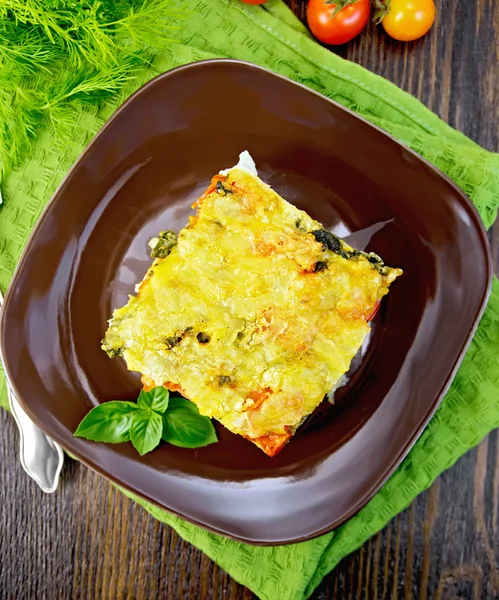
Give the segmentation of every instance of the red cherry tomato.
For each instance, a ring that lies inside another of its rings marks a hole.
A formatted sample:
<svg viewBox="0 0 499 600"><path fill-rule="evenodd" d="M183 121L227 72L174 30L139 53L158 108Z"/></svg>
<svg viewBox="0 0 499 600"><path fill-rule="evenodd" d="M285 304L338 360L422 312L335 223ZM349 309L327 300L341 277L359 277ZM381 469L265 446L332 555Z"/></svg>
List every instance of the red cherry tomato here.
<svg viewBox="0 0 499 600"><path fill-rule="evenodd" d="M364 28L369 20L370 10L370 0L339 0L335 3L330 3L326 0L310 0L307 9L307 19L309 27L316 38L328 45L338 45L346 43L358 35Z"/></svg>

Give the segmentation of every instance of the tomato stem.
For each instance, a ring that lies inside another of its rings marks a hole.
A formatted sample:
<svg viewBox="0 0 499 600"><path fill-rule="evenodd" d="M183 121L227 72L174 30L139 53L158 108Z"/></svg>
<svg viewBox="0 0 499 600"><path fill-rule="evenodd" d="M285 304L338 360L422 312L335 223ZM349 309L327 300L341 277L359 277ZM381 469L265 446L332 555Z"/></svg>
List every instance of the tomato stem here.
<svg viewBox="0 0 499 600"><path fill-rule="evenodd" d="M335 5L335 7L331 15L331 18L333 18L342 10L348 6L355 4L358 0L326 0L325 3L327 5L332 5L331 4Z"/></svg>
<svg viewBox="0 0 499 600"><path fill-rule="evenodd" d="M374 8L374 13L373 20L376 25L380 24L385 16L389 13L390 9L390 0L373 0Z"/></svg>

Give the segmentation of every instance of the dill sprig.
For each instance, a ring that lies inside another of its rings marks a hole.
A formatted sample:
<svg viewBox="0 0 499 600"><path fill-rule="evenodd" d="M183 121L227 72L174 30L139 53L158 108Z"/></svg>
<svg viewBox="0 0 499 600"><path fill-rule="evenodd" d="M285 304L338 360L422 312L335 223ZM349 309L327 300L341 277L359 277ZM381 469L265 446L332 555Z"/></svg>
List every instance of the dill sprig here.
<svg viewBox="0 0 499 600"><path fill-rule="evenodd" d="M48 124L63 140L67 137L72 113L77 105L100 103L132 80L138 68L150 62L154 53L172 42L167 33L181 12L171 0L115 0L111 2L101 2L97 0L3 0L0 4L0 179L25 155L39 130Z"/></svg>

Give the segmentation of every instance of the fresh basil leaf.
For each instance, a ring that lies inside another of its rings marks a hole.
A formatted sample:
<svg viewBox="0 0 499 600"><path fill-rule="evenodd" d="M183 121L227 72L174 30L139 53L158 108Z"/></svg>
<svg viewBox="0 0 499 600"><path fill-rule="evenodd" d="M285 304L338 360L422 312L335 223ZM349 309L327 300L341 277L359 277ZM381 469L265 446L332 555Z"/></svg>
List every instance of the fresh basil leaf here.
<svg viewBox="0 0 499 600"><path fill-rule="evenodd" d="M162 416L151 410L139 409L133 416L130 434L130 438L133 445L141 456L153 450L161 442L162 426Z"/></svg>
<svg viewBox="0 0 499 600"><path fill-rule="evenodd" d="M141 390L138 400L138 407L144 409L150 409L160 413L164 413L168 407L169 399L169 390L162 386L160 387L156 387L148 391Z"/></svg>
<svg viewBox="0 0 499 600"><path fill-rule="evenodd" d="M209 418L200 414L195 404L183 398L170 398L168 409L163 415L163 426L162 439L167 442L174 445L186 448L196 448L205 446L218 441L214 426Z"/></svg>
<svg viewBox="0 0 499 600"><path fill-rule="evenodd" d="M131 402L117 401L110 401L99 405L93 408L84 418L79 425L73 436L80 437L99 442L118 443L130 441L130 428L132 423L132 419L137 409L137 405Z"/></svg>

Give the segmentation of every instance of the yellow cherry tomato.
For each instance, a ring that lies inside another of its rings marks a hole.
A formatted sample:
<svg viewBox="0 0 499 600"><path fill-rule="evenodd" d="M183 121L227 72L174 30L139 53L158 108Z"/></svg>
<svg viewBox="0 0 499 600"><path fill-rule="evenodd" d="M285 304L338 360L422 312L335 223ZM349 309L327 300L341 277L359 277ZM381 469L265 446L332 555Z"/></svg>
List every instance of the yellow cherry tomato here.
<svg viewBox="0 0 499 600"><path fill-rule="evenodd" d="M393 38L400 41L412 41L421 37L426 34L434 23L436 10L434 0L390 0L388 11L382 20L382 24L386 32Z"/></svg>

